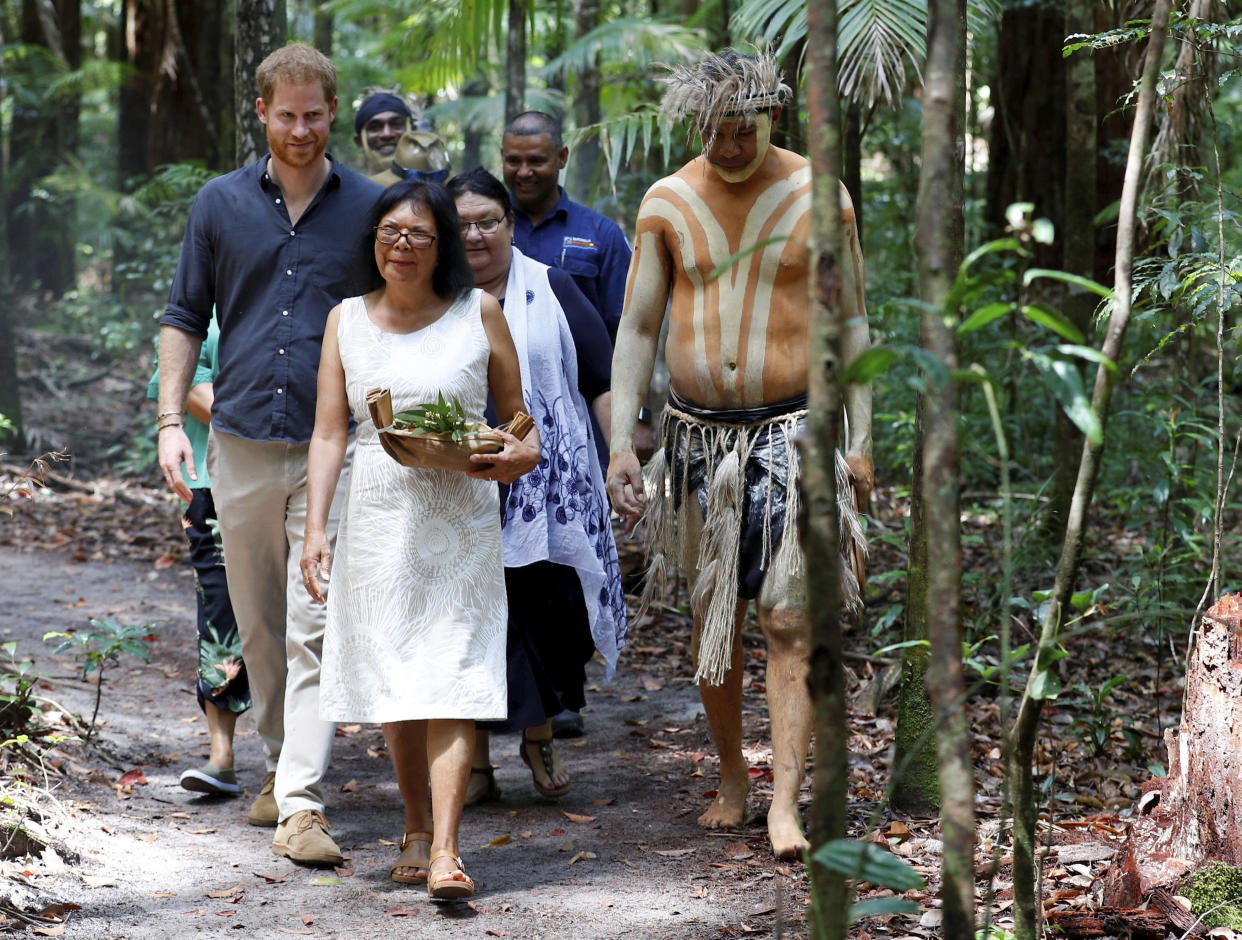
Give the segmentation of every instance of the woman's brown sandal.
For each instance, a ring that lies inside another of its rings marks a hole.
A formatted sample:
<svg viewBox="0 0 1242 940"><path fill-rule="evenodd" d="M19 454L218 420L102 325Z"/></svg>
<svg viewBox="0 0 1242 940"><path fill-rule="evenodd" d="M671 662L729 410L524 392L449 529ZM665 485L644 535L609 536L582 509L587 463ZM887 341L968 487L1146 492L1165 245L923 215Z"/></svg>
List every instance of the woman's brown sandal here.
<svg viewBox="0 0 1242 940"><path fill-rule="evenodd" d="M460 857L447 850L439 850L432 855L429 862L427 883L429 896L438 900L459 900L471 897L475 892L475 884L465 872ZM431 867L441 858L447 858L455 864L455 869L435 875L430 874Z"/></svg>
<svg viewBox="0 0 1242 940"><path fill-rule="evenodd" d="M424 832L413 832L404 834L399 844L400 855L390 867L390 877L393 882L403 884L421 884L427 881L430 864L429 858L432 838L432 833ZM412 875L399 873L398 869L409 869L415 871Z"/></svg>
<svg viewBox="0 0 1242 940"><path fill-rule="evenodd" d="M520 743L520 756L531 771L533 784L542 795L549 798L559 798L567 794L571 788L571 782L558 787L549 784L554 775L555 762L558 756L551 737L540 739L527 738L523 733ZM542 782L529 754L528 746L537 747L547 783Z"/></svg>

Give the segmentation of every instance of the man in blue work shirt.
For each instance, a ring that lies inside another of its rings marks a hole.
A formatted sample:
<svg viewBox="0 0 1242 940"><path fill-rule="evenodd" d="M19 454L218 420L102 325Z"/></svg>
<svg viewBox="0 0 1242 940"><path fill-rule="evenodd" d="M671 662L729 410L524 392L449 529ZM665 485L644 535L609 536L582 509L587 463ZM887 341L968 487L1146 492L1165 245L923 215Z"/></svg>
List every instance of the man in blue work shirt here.
<svg viewBox="0 0 1242 940"><path fill-rule="evenodd" d="M623 303L631 249L619 226L610 219L569 199L558 184L559 173L567 163L568 149L563 143L561 121L543 112L527 111L514 118L506 128L502 141L503 176L516 210L514 242L520 251L542 263L568 271L603 318L612 341L615 337Z"/></svg>
<svg viewBox="0 0 1242 940"><path fill-rule="evenodd" d="M207 456L226 563L226 570L268 771L248 818L253 825L276 827L272 851L306 865L340 865L343 856L328 831L321 783L329 758L335 726L319 719L319 666L326 612L302 587L300 565L306 510L306 465L315 409L317 373L327 312L344 297L365 293L376 285L365 248L368 211L384 190L327 155L326 144L337 107L335 67L310 46L290 44L270 54L256 70L258 119L265 125L270 155L207 183L195 199L160 332L159 463L168 486L186 501L191 498L180 468L196 479L192 447L183 429L182 409L214 303L221 333ZM344 488L339 487L329 527L333 537Z"/></svg>

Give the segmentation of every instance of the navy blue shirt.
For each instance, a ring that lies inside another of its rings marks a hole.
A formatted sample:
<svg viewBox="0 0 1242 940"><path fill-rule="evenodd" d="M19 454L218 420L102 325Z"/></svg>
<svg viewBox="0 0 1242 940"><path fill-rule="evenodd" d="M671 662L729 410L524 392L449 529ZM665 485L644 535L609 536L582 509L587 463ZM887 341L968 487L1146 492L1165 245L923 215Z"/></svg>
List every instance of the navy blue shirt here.
<svg viewBox="0 0 1242 940"><path fill-rule="evenodd" d="M368 292L380 284L371 252L371 237L365 230L370 211L383 188L333 160L328 178L295 225L291 225L281 190L266 173L266 158L208 182L197 196L188 221L178 266L161 323L205 336L213 307L218 311L220 338L211 422L217 430L254 441L309 442L314 422L317 373L326 318L331 308L347 297Z"/></svg>
<svg viewBox="0 0 1242 940"><path fill-rule="evenodd" d="M610 340L614 342L624 300L626 280L632 251L619 226L612 220L569 199L562 188L558 187L559 199L552 211L534 225L523 211L514 204L515 216L514 242L521 252L553 268L560 268L570 274L604 321Z"/></svg>

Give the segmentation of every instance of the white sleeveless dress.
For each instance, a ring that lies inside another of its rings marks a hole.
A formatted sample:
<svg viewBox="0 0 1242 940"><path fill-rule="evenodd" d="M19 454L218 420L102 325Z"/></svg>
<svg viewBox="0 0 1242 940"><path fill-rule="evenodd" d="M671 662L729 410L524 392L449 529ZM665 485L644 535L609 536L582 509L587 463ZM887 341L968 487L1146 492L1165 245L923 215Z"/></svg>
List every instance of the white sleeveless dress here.
<svg viewBox="0 0 1242 940"><path fill-rule="evenodd" d="M350 409L357 424L355 453L332 566L321 669L320 716L329 721L376 722L446 718L493 720L506 718L506 604L497 485L454 471L403 468L383 450L365 400L369 388L390 387L394 413L436 400L441 391L448 402L455 397L471 417L481 420L487 399L490 345L481 321L479 289L460 297L435 323L410 334L385 333L370 320L362 297L344 300L337 332Z"/></svg>

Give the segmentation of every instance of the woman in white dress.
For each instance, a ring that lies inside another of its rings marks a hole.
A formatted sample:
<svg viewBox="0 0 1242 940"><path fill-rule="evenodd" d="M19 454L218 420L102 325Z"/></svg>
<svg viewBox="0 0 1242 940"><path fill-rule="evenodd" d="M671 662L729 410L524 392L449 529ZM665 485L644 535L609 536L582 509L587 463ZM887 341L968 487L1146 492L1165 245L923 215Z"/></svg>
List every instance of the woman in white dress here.
<svg viewBox="0 0 1242 940"><path fill-rule="evenodd" d="M478 468L468 472L404 468L384 452L365 400L368 388L389 387L395 412L438 400L458 400L471 418L481 421L489 392L502 423L523 407L519 360L501 309L493 298L474 288L452 200L438 183L404 182L389 188L377 203L372 218L374 260L385 286L362 297L348 298L329 313L318 378L316 420L309 452L307 526L301 567L307 592L329 608L321 664L320 715L326 721L381 722L406 811L400 852L389 873L399 883L426 883L433 898L471 897L475 886L461 867L457 833L470 770L475 721L503 718L506 712L505 653L506 609L496 482L511 483L539 462L539 437L533 429L523 441L503 432L503 451L475 459ZM355 451L334 559L325 532L329 504L344 461L351 414L357 425ZM433 812L428 819L429 778Z"/></svg>

